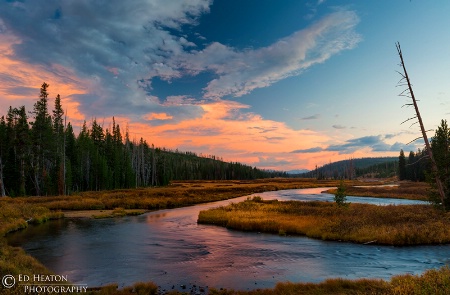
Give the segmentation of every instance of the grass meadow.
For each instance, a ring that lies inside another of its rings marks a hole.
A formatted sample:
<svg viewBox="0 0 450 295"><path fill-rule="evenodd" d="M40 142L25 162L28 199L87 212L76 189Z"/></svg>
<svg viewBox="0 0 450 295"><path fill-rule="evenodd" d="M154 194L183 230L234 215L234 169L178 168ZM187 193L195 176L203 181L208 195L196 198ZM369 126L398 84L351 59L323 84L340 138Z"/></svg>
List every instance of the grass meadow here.
<svg viewBox="0 0 450 295"><path fill-rule="evenodd" d="M450 214L436 209L429 205L399 205L379 206L367 204L359 204L353 203L343 207L338 207L335 203L327 202L319 202L279 201L275 200L265 201L257 197L242 202L231 204L227 206L201 211L197 222L205 224L213 224L233 229L245 231L255 231L273 233L284 235L305 235L309 237L325 240L335 240L348 242L403 246L408 245L439 244L450 243Z"/></svg>

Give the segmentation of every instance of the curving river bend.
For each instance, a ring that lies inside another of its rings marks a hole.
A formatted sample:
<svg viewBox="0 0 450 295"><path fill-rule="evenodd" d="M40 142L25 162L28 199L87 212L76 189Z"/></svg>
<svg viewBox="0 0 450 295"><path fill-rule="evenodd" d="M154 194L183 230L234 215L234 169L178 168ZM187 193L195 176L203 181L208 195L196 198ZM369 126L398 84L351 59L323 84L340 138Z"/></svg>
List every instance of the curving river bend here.
<svg viewBox="0 0 450 295"><path fill-rule="evenodd" d="M200 210L241 201L248 197L241 197L236 199L175 209L157 211L139 216L100 220L82 219L67 219L49 222L7 236L9 244L21 247L55 273L61 275L67 275L71 282L93 286L99 286L115 282L121 287L140 281L154 281L165 290L180 289L180 285L238 289L242 290L273 287L279 281L306 282L318 282L331 277L356 278L379 278L388 279L393 275L407 273L418 274L427 269L440 267L450 263L450 245L436 246L398 247L366 245L315 240L304 237L285 237L269 234L241 232L214 226L197 224L197 217ZM295 200L333 200L333 195L319 193L326 188L276 191L256 194L264 199ZM416 202L407 200L348 197L349 202L365 202L383 205L390 204L410 204Z"/></svg>

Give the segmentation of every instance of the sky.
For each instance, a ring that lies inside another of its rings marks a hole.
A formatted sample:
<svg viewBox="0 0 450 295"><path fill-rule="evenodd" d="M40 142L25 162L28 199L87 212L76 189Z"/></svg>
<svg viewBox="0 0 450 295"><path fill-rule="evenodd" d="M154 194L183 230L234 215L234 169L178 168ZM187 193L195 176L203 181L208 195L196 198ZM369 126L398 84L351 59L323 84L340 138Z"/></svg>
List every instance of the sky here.
<svg viewBox="0 0 450 295"><path fill-rule="evenodd" d="M105 129L111 127L113 115L122 128L128 126L132 140L144 139L155 146L222 157L226 161L236 161L260 168L280 170L309 169L334 161L364 157L398 156L401 148L408 152L423 148L423 141L409 142L420 136L418 125L400 124L415 114L413 108L401 106L409 102L407 98L398 96L405 88L397 85L401 77L396 42L400 43L426 129L435 129L450 113L450 1L382 0L377 1L289 0L137 0L129 1L115 0L99 1L77 0L0 0L0 115L6 115L9 106L18 107L24 105L29 112L38 98L40 85L48 82L51 101L60 93L69 120L77 133L84 120L101 122Z"/></svg>

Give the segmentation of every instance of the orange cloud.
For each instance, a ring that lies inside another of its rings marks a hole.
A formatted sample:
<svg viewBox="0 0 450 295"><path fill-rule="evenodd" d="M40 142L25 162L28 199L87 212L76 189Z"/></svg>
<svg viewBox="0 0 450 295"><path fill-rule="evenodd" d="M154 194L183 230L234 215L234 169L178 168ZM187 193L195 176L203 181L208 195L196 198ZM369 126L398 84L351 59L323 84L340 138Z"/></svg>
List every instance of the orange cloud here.
<svg viewBox="0 0 450 295"><path fill-rule="evenodd" d="M47 82L50 86L49 91L51 100L58 94L61 95L63 106L67 111L69 120L81 120L85 117L78 111L79 103L72 98L73 95L84 94L88 91L81 86L86 82L79 79L71 70L56 64L47 67L31 64L14 58L13 51L13 46L21 41L10 35L3 34L0 44L0 109L2 110L1 115L5 114L9 106L17 107L21 105L25 105L27 110L31 110L39 95L39 89L43 82Z"/></svg>
<svg viewBox="0 0 450 295"><path fill-rule="evenodd" d="M150 120L148 121L155 120L168 120L173 119L173 116L169 115L166 113L152 113L148 114L143 117L146 120Z"/></svg>
<svg viewBox="0 0 450 295"><path fill-rule="evenodd" d="M288 170L313 165L308 162L307 156L289 153L293 150L300 148L309 148L319 145L323 145L329 138L322 134L309 130L294 130L283 123L265 119L255 113L245 113L241 111L250 107L235 101L215 101L208 103L204 103L200 105L204 112L200 118L190 119L178 123L155 126L151 126L141 123L130 123L130 136L136 139L142 137L156 146L167 147L173 149L188 150L206 154L212 154L222 157L227 161L238 161L253 165L263 164L264 159L270 158L273 165L263 167L268 168ZM150 118L156 118L155 114L150 114ZM280 165L275 165L278 160Z"/></svg>

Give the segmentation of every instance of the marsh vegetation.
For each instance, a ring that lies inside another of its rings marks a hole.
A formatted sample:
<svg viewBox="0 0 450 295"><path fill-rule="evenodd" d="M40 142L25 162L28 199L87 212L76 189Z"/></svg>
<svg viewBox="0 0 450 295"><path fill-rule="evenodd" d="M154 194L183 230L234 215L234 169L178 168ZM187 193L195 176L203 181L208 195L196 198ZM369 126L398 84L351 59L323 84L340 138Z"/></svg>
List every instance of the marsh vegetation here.
<svg viewBox="0 0 450 295"><path fill-rule="evenodd" d="M441 244L450 243L450 214L436 209L429 205L397 205L381 206L366 204L349 204L343 208L334 203L313 201L309 202L287 201L282 202L275 200L265 201L258 197L254 197L243 202L200 212L198 222L204 224L213 224L239 230L275 233L285 235L304 235L313 238L361 243L373 243L387 245L402 245Z"/></svg>

